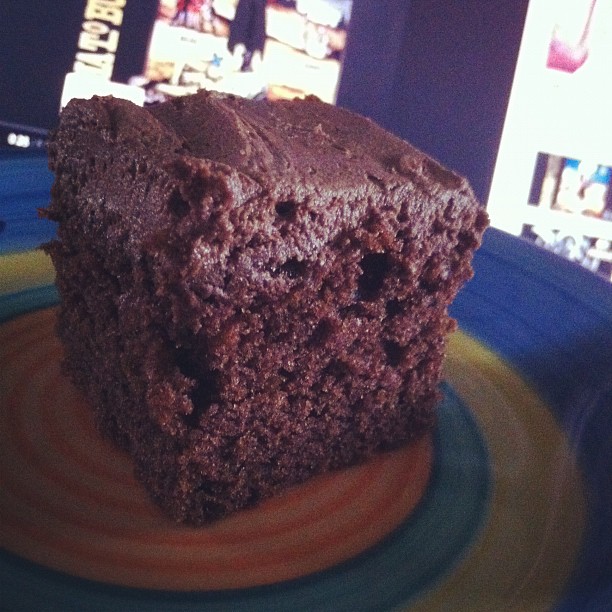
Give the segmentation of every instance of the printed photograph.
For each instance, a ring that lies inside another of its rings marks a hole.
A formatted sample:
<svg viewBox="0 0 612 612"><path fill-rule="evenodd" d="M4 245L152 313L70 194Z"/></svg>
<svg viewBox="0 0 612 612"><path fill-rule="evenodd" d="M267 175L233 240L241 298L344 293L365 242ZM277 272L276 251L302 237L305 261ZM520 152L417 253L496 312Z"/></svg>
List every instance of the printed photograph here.
<svg viewBox="0 0 612 612"><path fill-rule="evenodd" d="M152 103L175 96L190 94L204 88L254 98L291 98L312 95L333 104L340 75L342 53L345 45L353 0L297 0L293 1L239 0L161 0L151 35L144 74L134 76L129 82L146 90L145 103Z"/></svg>
<svg viewBox="0 0 612 612"><path fill-rule="evenodd" d="M550 222L524 226L523 236L531 239L541 246L575 261L610 280L612 272L612 243L607 235L593 235L584 231L584 226L574 219L583 217L599 219L612 222L612 168L598 163L592 160L579 160L551 154L539 153L537 159L529 200L530 206L566 214L575 218L560 219L558 215L549 217Z"/></svg>

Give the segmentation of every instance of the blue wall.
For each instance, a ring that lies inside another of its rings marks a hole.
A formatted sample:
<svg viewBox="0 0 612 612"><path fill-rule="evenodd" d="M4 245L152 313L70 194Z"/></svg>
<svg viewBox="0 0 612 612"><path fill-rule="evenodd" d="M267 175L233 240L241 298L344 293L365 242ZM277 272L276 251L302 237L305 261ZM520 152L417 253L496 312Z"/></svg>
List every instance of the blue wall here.
<svg viewBox="0 0 612 612"><path fill-rule="evenodd" d="M528 0L377 0L355 0L337 103L368 116L469 179L478 198L484 203L487 197L503 124L527 8Z"/></svg>

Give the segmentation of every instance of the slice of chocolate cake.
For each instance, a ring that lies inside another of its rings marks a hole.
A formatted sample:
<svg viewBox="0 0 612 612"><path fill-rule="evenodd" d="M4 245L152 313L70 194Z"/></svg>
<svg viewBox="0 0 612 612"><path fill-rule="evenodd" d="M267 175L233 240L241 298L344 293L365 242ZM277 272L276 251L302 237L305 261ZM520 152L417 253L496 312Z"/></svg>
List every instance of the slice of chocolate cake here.
<svg viewBox="0 0 612 612"><path fill-rule="evenodd" d="M66 370L92 403L99 428L133 455L137 475L160 506L175 519L199 524L248 506L310 476L347 465L410 441L432 427L446 335L453 327L446 308L471 272L470 261L488 221L465 181L368 120L314 99L276 102L257 102L205 92L146 109L110 97L69 103L49 146L50 166L57 176L46 215L59 223L57 240L47 246L57 270L57 283L62 299L58 329L66 351Z"/></svg>

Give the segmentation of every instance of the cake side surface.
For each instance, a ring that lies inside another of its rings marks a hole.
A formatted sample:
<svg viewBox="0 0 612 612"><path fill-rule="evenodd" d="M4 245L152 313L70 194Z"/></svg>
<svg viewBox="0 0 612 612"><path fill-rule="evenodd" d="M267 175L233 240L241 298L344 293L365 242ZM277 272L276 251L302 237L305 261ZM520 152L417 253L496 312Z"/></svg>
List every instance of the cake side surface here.
<svg viewBox="0 0 612 612"><path fill-rule="evenodd" d="M69 103L50 147L50 166L57 175L47 215L59 223L58 240L47 247L55 263L62 302L59 331L66 348L66 369L92 401L99 427L133 455L138 476L158 503L176 519L199 524L252 504L317 473L348 465L417 437L433 425L445 336L453 327L446 308L471 273L470 260L486 226L486 215L477 205L465 181L365 119L314 100L266 103L204 93L146 110L110 97Z"/></svg>

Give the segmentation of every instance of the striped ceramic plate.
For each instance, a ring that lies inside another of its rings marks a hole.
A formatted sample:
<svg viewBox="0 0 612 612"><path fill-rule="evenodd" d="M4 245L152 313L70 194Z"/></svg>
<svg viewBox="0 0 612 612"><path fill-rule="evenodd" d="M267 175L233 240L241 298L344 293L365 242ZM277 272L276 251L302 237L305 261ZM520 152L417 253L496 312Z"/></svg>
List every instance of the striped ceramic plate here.
<svg viewBox="0 0 612 612"><path fill-rule="evenodd" d="M57 295L52 285L53 271L44 254L31 248L52 234L52 228L36 220L34 208L45 204L51 179L42 158L0 161L0 217L4 222L0 240L0 544L0 593L7 609L251 610L380 610L609 609L612 602L612 289L596 278L518 240L491 229L475 260L476 275L452 307L461 327L450 342L436 433L409 447L348 470L318 478L254 509L201 529L179 527L163 519L134 480L129 459L97 435L86 402L60 373L61 349L54 335Z"/></svg>

